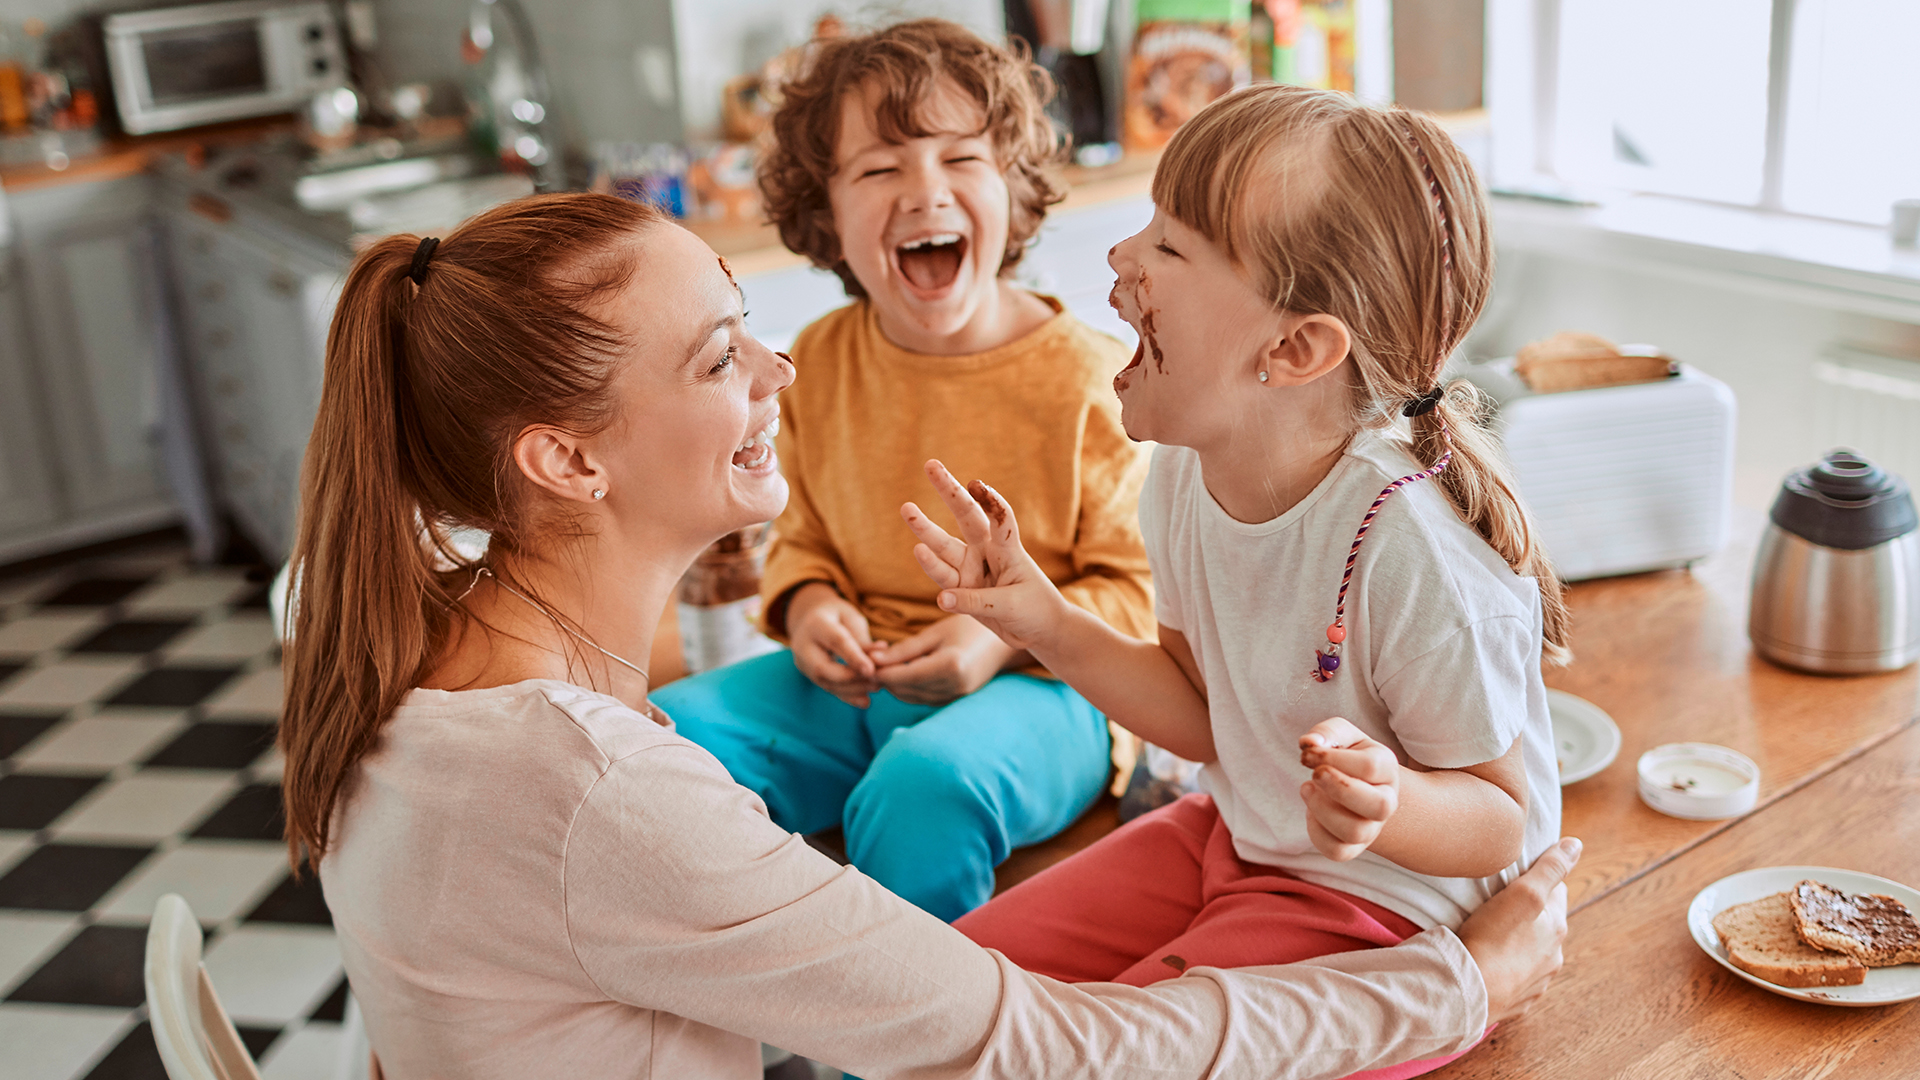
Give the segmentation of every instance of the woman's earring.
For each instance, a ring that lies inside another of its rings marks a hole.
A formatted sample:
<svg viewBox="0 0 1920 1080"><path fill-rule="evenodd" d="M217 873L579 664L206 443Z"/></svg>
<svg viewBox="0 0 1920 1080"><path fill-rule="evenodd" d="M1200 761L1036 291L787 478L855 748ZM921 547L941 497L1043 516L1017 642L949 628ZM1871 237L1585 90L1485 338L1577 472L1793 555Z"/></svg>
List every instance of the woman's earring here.
<svg viewBox="0 0 1920 1080"><path fill-rule="evenodd" d="M1263 370L1258 373L1259 381L1263 383L1268 382L1269 376L1267 371Z"/></svg>
<svg viewBox="0 0 1920 1080"><path fill-rule="evenodd" d="M594 489L592 492L592 498L597 501L603 498L605 494L605 489Z"/></svg>

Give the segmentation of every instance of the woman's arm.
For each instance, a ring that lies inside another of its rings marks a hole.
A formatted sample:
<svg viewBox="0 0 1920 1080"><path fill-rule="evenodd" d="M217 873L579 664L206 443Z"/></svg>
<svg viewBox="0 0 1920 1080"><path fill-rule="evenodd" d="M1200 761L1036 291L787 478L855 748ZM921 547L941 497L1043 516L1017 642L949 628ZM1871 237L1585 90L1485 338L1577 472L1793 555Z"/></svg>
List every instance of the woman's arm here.
<svg viewBox="0 0 1920 1080"><path fill-rule="evenodd" d="M1163 626L1161 643L1145 642L1119 632L1095 615L1066 601L1020 544L1017 520L1003 497L979 479L966 489L936 460L925 466L934 487L956 518L962 538L950 536L910 502L901 511L918 540L915 556L941 590L937 601L945 612L970 615L1000 636L1008 646L1026 651L1118 724L1188 760L1211 761L1215 757L1205 696L1190 649L1181 635Z"/></svg>
<svg viewBox="0 0 1920 1080"><path fill-rule="evenodd" d="M1402 947L1343 954L1292 966L1230 971L1200 968L1155 986L1069 985L1026 973L851 869L837 866L770 821L759 798L731 781L715 760L688 743L648 748L613 762L578 812L566 844L565 903L569 943L586 974L610 999L738 1032L870 1078L1031 1077L1052 1080L1120 1076L1252 1078L1336 1077L1394 1062L1458 1051L1477 1041L1488 1019L1512 1014L1557 966L1558 937L1526 910L1534 893L1551 901L1551 883L1515 897L1498 920L1421 934ZM1498 977L1483 982L1476 958Z"/></svg>

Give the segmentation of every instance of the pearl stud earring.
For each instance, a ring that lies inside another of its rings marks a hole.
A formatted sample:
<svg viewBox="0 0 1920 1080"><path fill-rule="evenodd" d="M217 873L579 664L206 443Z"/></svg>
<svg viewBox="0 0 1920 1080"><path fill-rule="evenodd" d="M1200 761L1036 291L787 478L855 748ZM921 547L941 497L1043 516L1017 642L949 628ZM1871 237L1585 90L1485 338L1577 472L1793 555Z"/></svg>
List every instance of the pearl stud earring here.
<svg viewBox="0 0 1920 1080"><path fill-rule="evenodd" d="M594 489L592 492L592 499L599 500L605 496L605 489Z"/></svg>
<svg viewBox="0 0 1920 1080"><path fill-rule="evenodd" d="M1259 382L1266 383L1270 379L1267 371L1262 370L1258 374Z"/></svg>

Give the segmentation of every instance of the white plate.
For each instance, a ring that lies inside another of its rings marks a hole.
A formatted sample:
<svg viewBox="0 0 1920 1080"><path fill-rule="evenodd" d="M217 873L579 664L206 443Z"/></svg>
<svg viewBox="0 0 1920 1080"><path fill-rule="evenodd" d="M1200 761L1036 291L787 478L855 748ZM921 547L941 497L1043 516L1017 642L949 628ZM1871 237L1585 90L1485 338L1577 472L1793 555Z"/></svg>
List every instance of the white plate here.
<svg viewBox="0 0 1920 1080"><path fill-rule="evenodd" d="M1791 889L1798 881L1812 879L1845 892L1886 894L1906 904L1910 910L1920 912L1920 891L1885 878L1848 870L1811 866L1766 867L1731 875L1704 888L1693 898L1687 913L1688 928L1697 944L1711 957L1742 979L1780 995L1821 1004L1864 1007L1896 1003L1920 998L1920 963L1869 969L1864 984L1791 989L1766 981L1732 965L1712 926L1713 916L1729 907Z"/></svg>
<svg viewBox="0 0 1920 1080"><path fill-rule="evenodd" d="M1560 784L1565 786L1596 775L1614 761L1622 745L1622 734L1609 715L1592 703L1564 691L1549 689L1547 693L1554 738L1554 753L1560 767Z"/></svg>

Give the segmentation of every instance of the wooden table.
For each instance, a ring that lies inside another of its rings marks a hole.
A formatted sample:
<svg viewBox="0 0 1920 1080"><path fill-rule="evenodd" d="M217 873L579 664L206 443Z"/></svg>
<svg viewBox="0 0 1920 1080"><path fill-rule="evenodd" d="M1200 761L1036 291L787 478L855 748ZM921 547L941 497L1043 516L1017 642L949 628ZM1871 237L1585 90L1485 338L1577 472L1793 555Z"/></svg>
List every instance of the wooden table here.
<svg viewBox="0 0 1920 1080"><path fill-rule="evenodd" d="M1770 865L1821 865L1861 871L1909 883L1920 882L1920 723L1908 721L1886 739L1587 905L1571 918L1565 969L1537 1009L1449 1067L1429 1075L1438 1080L1529 1077L1614 1078L1912 1077L1920 1074L1920 1002L1869 1008L1845 1008L1795 1001L1752 986L1716 964L1695 945L1684 922L1687 907L1698 890L1734 872Z"/></svg>
<svg viewBox="0 0 1920 1080"><path fill-rule="evenodd" d="M1729 822L1692 822L1666 817L1645 806L1638 798L1636 764L1641 752L1664 743L1698 741L1727 745L1751 757L1761 768L1761 809L1886 740L1920 712L1920 675L1915 669L1875 676L1827 677L1790 672L1753 655L1746 636L1747 600L1753 545L1765 520L1755 511L1740 515L1736 544L1693 568L1584 583L1570 587L1575 661L1564 669L1548 669L1547 684L1590 700L1615 718L1624 740L1617 760L1596 777L1563 788L1563 834L1581 837L1587 848L1570 884L1570 902L1577 911L1730 827Z"/></svg>
<svg viewBox="0 0 1920 1080"><path fill-rule="evenodd" d="M1752 513L1741 520L1741 542L1695 568L1577 585L1571 591L1576 661L1548 675L1548 684L1589 699L1611 713L1623 732L1619 759L1597 777L1563 788L1563 831L1587 843L1569 889L1572 908L1566 968L1538 1009L1453 1065L1430 1075L1439 1080L1505 1077L1764 1077L1920 1075L1920 1011L1911 1004L1857 1010L1798 1002L1756 988L1721 968L1695 946L1685 924L1686 907L1701 888L1737 871L1772 865L1828 865L1920 884L1920 672L1838 678L1792 673L1753 656L1745 635L1748 573L1762 519ZM1730 822L1688 822L1659 815L1638 801L1635 762L1655 744L1709 740L1752 756L1762 770L1761 804Z"/></svg>

